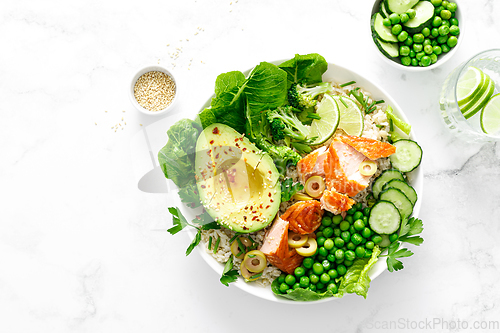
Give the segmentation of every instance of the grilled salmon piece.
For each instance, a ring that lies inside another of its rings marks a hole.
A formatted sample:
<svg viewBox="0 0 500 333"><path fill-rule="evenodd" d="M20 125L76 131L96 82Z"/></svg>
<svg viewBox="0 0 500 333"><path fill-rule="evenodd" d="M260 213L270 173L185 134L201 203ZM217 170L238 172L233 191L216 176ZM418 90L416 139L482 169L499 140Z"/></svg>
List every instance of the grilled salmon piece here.
<svg viewBox="0 0 500 333"><path fill-rule="evenodd" d="M335 214L339 214L348 210L355 204L355 201L346 195L336 192L328 190L325 190L320 200L321 204L321 208L329 211Z"/></svg>
<svg viewBox="0 0 500 333"><path fill-rule="evenodd" d="M314 200L302 201L296 203L289 207L286 211L280 218L289 222L289 229L299 234L306 234L313 233L321 224L321 222L324 211L322 210L320 202Z"/></svg>
<svg viewBox="0 0 500 333"><path fill-rule="evenodd" d="M291 274L294 272L295 268L299 267L302 263L303 257L298 254L295 249L289 248L288 241L288 234L289 222L277 217L273 223L272 227L267 232L264 238L260 251L264 253L267 259L270 263L286 273Z"/></svg>
<svg viewBox="0 0 500 333"><path fill-rule="evenodd" d="M297 163L297 170L301 184L305 184L308 178L314 176L318 176L325 177L324 163L328 155L328 151L327 147L320 147L303 158Z"/></svg>
<svg viewBox="0 0 500 333"><path fill-rule="evenodd" d="M386 157L390 156L396 152L396 147L388 143L372 139L367 138L348 135L343 136L338 136L336 139L352 147L359 152L371 160L375 160L379 158Z"/></svg>

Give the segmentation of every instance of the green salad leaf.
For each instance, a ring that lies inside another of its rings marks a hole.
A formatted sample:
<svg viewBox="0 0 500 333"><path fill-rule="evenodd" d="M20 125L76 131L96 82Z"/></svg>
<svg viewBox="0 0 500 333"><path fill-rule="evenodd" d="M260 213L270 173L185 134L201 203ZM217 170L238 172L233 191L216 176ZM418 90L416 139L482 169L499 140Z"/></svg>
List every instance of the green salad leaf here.
<svg viewBox="0 0 500 333"><path fill-rule="evenodd" d="M222 275L220 279L220 282L226 286L229 286L229 283L237 281L239 274L237 270L233 269L233 256L230 256L224 267Z"/></svg>
<svg viewBox="0 0 500 333"><path fill-rule="evenodd" d="M302 288L298 288L291 291L290 293L282 294L279 291L279 283L277 278L271 283L271 288L274 294L281 297L295 301L315 301L327 298L333 297L335 295L331 291L327 291L323 293L317 293L317 292Z"/></svg>
<svg viewBox="0 0 500 333"><path fill-rule="evenodd" d="M185 186L180 188L178 194L182 202L188 206L188 207L193 208L199 207L201 204L199 197L197 186L195 182L191 182L186 185Z"/></svg>
<svg viewBox="0 0 500 333"><path fill-rule="evenodd" d="M326 71L328 67L328 64L322 56L316 53L310 53L312 54L302 55L296 54L293 58L280 64L278 67L285 71L287 74L287 85L288 89L293 83L300 83L308 85L314 84L322 82L322 76Z"/></svg>

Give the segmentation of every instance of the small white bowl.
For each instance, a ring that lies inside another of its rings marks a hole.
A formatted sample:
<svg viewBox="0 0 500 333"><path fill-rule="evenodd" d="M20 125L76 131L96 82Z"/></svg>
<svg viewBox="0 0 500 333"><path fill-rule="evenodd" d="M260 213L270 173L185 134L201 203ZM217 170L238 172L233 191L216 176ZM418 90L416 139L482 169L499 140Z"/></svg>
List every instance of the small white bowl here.
<svg viewBox="0 0 500 333"><path fill-rule="evenodd" d="M385 63L387 63L395 68L415 72L419 72L434 69L440 66L452 58L461 44L463 38L464 28L464 17L462 14L462 8L459 0L450 0L456 3L458 7L455 16L459 22L460 33L458 36L458 42L456 46L451 49L448 53L439 55L437 62L426 67L420 66L405 66L400 63L399 58L394 60L387 57L379 50L372 38L371 44L375 49L377 54L382 58ZM375 0L370 17L370 24L371 24L371 18L375 13L379 11L379 7L382 0ZM371 29L371 25L370 27L370 33L372 33Z"/></svg>
<svg viewBox="0 0 500 333"><path fill-rule="evenodd" d="M132 78L129 89L129 96L131 102L138 111L142 113L147 115L158 116L163 115L172 110L178 98L179 91L178 84L171 70L168 70L161 66L155 65L153 66L149 66L138 70ZM156 111L152 111L145 108L139 104L134 95L134 87L137 81L142 75L152 71L157 71L162 72L166 74L171 77L175 84L175 94L173 99L171 103L165 108L161 110Z"/></svg>

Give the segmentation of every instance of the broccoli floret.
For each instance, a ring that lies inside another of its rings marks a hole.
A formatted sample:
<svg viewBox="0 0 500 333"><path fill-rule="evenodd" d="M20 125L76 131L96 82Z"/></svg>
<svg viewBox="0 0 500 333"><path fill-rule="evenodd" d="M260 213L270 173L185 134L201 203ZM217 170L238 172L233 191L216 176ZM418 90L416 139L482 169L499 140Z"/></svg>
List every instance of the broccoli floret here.
<svg viewBox="0 0 500 333"><path fill-rule="evenodd" d="M295 108L302 110L308 108L316 106L317 101L315 98L320 94L330 92L334 89L333 88L330 83L323 82L319 84L311 87L307 87L297 83L292 84L288 92L288 100L289 104Z"/></svg>
<svg viewBox="0 0 500 333"><path fill-rule="evenodd" d="M298 142L307 143L311 142L310 137L310 130L309 126L303 124L297 117L292 106L277 107L276 109L268 110L266 114L268 120L271 125L271 133L275 141L283 140L286 137Z"/></svg>

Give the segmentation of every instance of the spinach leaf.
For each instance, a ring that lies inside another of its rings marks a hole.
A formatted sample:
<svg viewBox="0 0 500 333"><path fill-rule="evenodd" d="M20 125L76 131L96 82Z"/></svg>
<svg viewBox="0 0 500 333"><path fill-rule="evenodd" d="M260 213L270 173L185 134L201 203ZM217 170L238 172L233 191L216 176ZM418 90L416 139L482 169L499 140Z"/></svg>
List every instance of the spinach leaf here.
<svg viewBox="0 0 500 333"><path fill-rule="evenodd" d="M316 53L310 53L312 54L302 55L296 54L295 57L280 64L279 68L283 69L287 74L287 79L288 87L290 87L292 83L300 83L308 85L322 82L322 75L328 69L328 64L322 56Z"/></svg>

